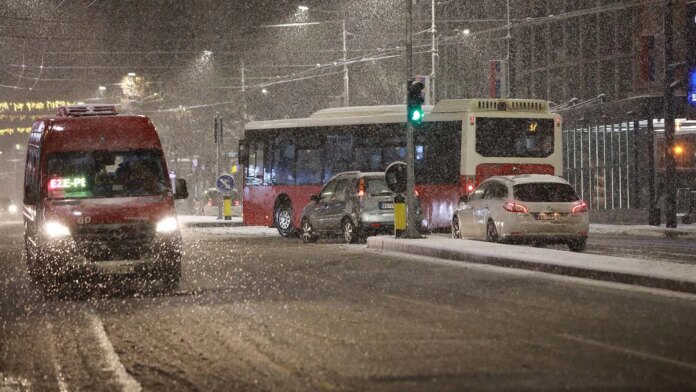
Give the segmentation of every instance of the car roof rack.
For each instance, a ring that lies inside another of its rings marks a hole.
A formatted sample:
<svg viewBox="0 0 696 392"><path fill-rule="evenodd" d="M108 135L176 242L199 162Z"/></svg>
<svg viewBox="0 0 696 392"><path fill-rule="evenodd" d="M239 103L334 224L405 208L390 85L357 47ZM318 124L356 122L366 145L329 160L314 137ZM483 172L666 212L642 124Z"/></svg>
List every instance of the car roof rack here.
<svg viewBox="0 0 696 392"><path fill-rule="evenodd" d="M114 115L118 114L117 109L117 105L90 105L68 106L62 106L57 108L57 115L63 117L93 116L104 115Z"/></svg>

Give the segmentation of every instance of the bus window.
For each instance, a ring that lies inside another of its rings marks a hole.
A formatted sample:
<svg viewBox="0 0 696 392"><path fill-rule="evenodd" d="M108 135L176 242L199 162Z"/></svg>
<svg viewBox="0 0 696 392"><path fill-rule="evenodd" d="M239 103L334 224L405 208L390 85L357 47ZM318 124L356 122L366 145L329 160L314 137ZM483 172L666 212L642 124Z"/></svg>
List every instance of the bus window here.
<svg viewBox="0 0 696 392"><path fill-rule="evenodd" d="M456 184L459 180L460 159L461 151L461 133L462 123L457 121L443 122L424 123L417 131L415 137L415 149L416 155L415 166L416 182L424 184Z"/></svg>
<svg viewBox="0 0 696 392"><path fill-rule="evenodd" d="M310 127L310 129L301 129L302 136L296 138L296 184L301 185L322 184L323 156L323 141L324 137L318 132L313 131Z"/></svg>
<svg viewBox="0 0 696 392"><path fill-rule="evenodd" d="M476 122L476 152L485 157L532 157L541 158L550 156L554 150L554 123L552 119L504 118L477 117Z"/></svg>
<svg viewBox="0 0 696 392"><path fill-rule="evenodd" d="M271 183L275 185L294 185L295 181L294 170L295 172L295 145L292 138L278 136L273 143L273 149L271 154L273 158L272 166Z"/></svg>
<svg viewBox="0 0 696 392"><path fill-rule="evenodd" d="M247 172L245 181L247 185L264 185L264 155L265 143L262 141L258 141L249 143L248 157L249 161L246 170Z"/></svg>
<svg viewBox="0 0 696 392"><path fill-rule="evenodd" d="M353 138L351 134L334 134L327 136L324 152L325 153L324 166L324 175L323 182L325 182L338 173L351 170L351 166L353 165Z"/></svg>

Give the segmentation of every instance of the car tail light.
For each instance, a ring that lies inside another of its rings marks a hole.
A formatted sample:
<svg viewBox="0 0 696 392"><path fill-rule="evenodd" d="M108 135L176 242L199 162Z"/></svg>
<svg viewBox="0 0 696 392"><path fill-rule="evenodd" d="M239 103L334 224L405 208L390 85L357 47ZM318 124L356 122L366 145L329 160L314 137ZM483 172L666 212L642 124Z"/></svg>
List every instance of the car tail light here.
<svg viewBox="0 0 696 392"><path fill-rule="evenodd" d="M365 182L364 178L361 178L358 183L358 196L362 197L363 196L365 195Z"/></svg>
<svg viewBox="0 0 696 392"><path fill-rule="evenodd" d="M527 207L521 204L513 202L514 201L509 201L505 203L504 202L503 208L507 211L517 213L528 213L528 211Z"/></svg>
<svg viewBox="0 0 696 392"><path fill-rule="evenodd" d="M588 207L586 203L583 200L572 207L571 212L574 213L579 213L586 212L588 211Z"/></svg>

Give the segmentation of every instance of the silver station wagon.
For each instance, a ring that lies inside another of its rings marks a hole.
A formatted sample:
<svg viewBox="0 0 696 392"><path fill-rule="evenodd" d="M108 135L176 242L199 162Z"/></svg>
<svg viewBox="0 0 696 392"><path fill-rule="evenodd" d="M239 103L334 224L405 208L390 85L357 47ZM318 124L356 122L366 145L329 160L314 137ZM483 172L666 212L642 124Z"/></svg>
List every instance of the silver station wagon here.
<svg viewBox="0 0 696 392"><path fill-rule="evenodd" d="M454 214L451 227L453 237L458 238L464 237L485 239L491 242L525 242L537 245L550 244L567 244L571 251L584 251L589 228L589 214L587 204L582 201L570 184L560 177L549 175L517 175L492 177L481 183L469 197L463 196Z"/></svg>
<svg viewBox="0 0 696 392"><path fill-rule="evenodd" d="M330 179L318 195L310 195L311 202L305 206L302 214L300 235L304 243L315 242L319 236L334 236L341 235L345 243L355 243L364 240L366 236L379 233L391 233L394 229L394 211L393 194L386 185L384 172L359 172L355 171L340 173Z"/></svg>

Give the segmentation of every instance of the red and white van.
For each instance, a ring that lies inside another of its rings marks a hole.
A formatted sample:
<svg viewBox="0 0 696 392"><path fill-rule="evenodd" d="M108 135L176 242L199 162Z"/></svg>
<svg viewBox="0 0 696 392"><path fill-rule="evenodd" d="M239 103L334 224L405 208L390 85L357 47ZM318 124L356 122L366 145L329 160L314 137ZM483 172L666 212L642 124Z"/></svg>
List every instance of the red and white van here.
<svg viewBox="0 0 696 392"><path fill-rule="evenodd" d="M162 281L168 290L177 288L181 272L181 240L173 200L188 197L185 180L177 179L172 185L158 135L151 121L146 116L118 115L115 106L91 106L60 107L56 116L38 119L33 125L28 144L24 186L24 210L26 260L31 279L42 284L49 295L66 276L110 274L137 275Z"/></svg>

